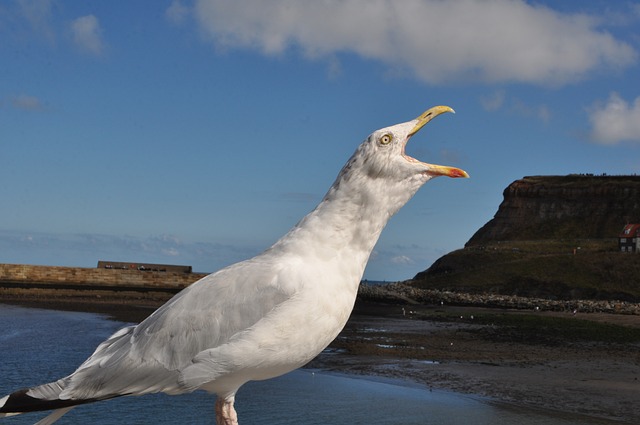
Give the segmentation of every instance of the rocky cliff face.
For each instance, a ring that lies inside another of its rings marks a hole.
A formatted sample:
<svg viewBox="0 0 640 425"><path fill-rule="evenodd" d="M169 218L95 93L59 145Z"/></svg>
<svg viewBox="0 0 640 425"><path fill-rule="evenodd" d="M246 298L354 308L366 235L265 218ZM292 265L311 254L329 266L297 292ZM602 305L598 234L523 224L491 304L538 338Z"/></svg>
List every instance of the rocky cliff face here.
<svg viewBox="0 0 640 425"><path fill-rule="evenodd" d="M504 191L504 199L493 219L477 231L466 244L467 247L480 246L488 243L501 241L560 239L616 238L626 223L640 223L640 176L610 176L570 175L568 176L535 176L525 177L510 184Z"/></svg>

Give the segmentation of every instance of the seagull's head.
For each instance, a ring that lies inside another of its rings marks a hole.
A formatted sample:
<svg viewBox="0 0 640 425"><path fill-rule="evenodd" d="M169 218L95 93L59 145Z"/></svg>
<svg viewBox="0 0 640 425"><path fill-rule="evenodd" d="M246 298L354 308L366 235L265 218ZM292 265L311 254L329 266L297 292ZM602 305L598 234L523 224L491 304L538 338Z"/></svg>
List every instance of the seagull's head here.
<svg viewBox="0 0 640 425"><path fill-rule="evenodd" d="M411 182L420 186L432 178L437 176L460 177L469 177L465 171L455 167L430 164L411 157L404 151L409 140L413 136L428 123L437 116L447 112L455 112L452 108L445 106L436 106L429 109L413 120L374 131L359 147L347 166L345 171L356 169L367 176L374 179L383 179L389 182Z"/></svg>
<svg viewBox="0 0 640 425"><path fill-rule="evenodd" d="M348 197L357 198L356 202L362 205L369 204L376 198L372 205L384 205L391 216L413 196L424 183L437 176L460 177L469 177L465 171L455 167L430 164L406 155L405 148L409 140L421 129L434 118L446 112L454 112L452 108L445 106L436 106L429 109L413 120L374 131L358 148L341 172L329 195L339 188L344 187Z"/></svg>

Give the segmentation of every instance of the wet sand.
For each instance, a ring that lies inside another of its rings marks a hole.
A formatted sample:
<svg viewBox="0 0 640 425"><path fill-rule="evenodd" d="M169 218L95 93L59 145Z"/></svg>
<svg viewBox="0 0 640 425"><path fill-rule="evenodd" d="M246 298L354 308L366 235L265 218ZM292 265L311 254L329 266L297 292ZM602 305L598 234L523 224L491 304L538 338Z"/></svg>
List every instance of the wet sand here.
<svg viewBox="0 0 640 425"><path fill-rule="evenodd" d="M353 374L384 376L405 379L435 388L490 397L497 402L505 402L623 421L635 424L640 423L640 343L608 342L559 337L544 330L537 332L521 331L506 325L486 323L493 317L514 316L520 315L574 319L624 325L636 330L640 329L640 317L602 314L542 313L485 309L469 307L445 307L411 306L412 314L407 306L402 315L402 307L360 306L346 328L328 351L313 360L311 366L327 370Z"/></svg>
<svg viewBox="0 0 640 425"><path fill-rule="evenodd" d="M306 367L357 375L398 378L436 388L489 397L496 402L511 403L617 420L631 424L640 424L640 342L626 342L623 335L612 342L597 336L594 341L587 337L574 338L570 328L567 334L546 331L546 318L586 319L590 323L616 324L635 331L640 329L640 316L608 314L586 314L527 312L468 307L438 306L402 306L358 303L348 325L327 350ZM98 302L65 302L61 300L0 300L33 307L106 313L121 321L138 322L151 313L157 305ZM519 318L540 318L542 326L521 330L517 325Z"/></svg>

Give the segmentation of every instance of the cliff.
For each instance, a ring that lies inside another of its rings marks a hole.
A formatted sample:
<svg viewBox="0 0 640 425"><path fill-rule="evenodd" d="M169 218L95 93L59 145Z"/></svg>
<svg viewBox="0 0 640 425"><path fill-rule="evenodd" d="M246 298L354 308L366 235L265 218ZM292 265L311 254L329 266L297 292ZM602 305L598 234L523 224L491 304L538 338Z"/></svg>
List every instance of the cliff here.
<svg viewBox="0 0 640 425"><path fill-rule="evenodd" d="M510 184L503 192L504 199L494 217L473 235L465 246L475 246L498 241L561 239L615 238L627 223L640 222L640 176L608 176L570 175L568 176L537 176L525 177Z"/></svg>
<svg viewBox="0 0 640 425"><path fill-rule="evenodd" d="M407 282L416 288L535 297L566 300L579 299L616 299L636 302L640 301L640 254L618 253L617 237L626 223L640 222L640 176L610 176L570 175L566 176L531 176L515 181L504 190L504 199L494 217L474 234L463 249L452 252L440 258L430 267Z"/></svg>

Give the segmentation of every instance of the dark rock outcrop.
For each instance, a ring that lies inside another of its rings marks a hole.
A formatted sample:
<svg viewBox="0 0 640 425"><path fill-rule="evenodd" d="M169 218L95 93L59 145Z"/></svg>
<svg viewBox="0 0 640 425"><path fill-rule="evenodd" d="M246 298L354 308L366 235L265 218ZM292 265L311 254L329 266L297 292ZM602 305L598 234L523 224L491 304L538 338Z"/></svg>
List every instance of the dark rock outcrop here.
<svg viewBox="0 0 640 425"><path fill-rule="evenodd" d="M494 217L473 235L465 246L476 246L498 241L560 239L614 238L627 223L640 222L640 176L610 176L570 175L568 176L535 176L525 177L510 184L504 191L504 199Z"/></svg>

